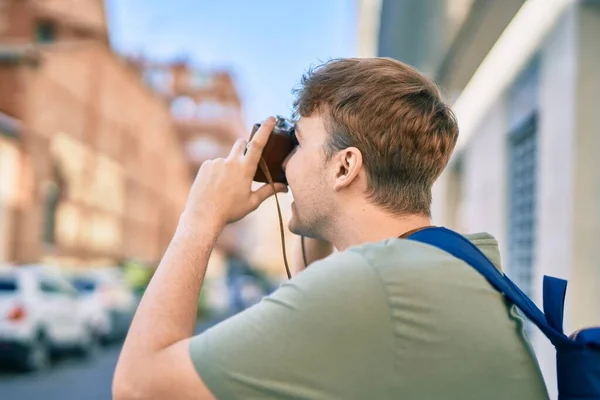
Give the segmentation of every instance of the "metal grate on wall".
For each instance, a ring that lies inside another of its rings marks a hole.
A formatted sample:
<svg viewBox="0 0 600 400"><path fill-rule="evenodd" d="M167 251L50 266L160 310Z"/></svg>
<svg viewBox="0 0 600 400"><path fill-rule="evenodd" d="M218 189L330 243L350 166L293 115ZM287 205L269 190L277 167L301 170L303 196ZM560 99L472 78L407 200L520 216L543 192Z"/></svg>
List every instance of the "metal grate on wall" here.
<svg viewBox="0 0 600 400"><path fill-rule="evenodd" d="M536 175L537 163L537 115L533 114L511 132L509 139L509 207L508 235L509 239L508 258L509 264L508 273L511 279L528 295L532 295L533 266L535 261L536 223L536 196L537 188Z"/></svg>

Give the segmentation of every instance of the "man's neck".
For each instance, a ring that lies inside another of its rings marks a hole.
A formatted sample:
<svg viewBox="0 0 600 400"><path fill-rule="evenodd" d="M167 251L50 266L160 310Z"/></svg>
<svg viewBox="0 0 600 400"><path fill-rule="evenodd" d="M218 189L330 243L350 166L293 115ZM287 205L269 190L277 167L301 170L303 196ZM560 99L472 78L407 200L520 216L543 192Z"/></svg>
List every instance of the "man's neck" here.
<svg viewBox="0 0 600 400"><path fill-rule="evenodd" d="M342 212L331 227L327 240L331 242L337 250L342 251L352 246L370 242L377 242L385 239L398 237L410 231L431 225L431 221L429 217L417 214L395 216L380 210L369 207L352 213Z"/></svg>

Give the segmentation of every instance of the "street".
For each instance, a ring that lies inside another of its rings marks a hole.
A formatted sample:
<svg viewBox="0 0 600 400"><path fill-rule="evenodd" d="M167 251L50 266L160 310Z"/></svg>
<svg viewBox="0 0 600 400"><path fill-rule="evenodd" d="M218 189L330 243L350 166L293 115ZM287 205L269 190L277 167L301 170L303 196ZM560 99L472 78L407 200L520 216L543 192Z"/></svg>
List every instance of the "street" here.
<svg viewBox="0 0 600 400"><path fill-rule="evenodd" d="M111 399L111 383L114 370L121 347L119 344L101 350L92 360L80 360L72 357L59 359L49 370L34 374L23 374L2 370L0 374L0 391L2 400L39 399L57 400L61 399L102 400Z"/></svg>
<svg viewBox="0 0 600 400"><path fill-rule="evenodd" d="M5 400L89 400L111 400L111 382L118 356L122 345L116 344L100 350L98 354L91 360L79 360L75 357L64 357L60 359L49 370L36 374L21 374L4 369L0 370L0 399ZM198 326L196 331L201 332L216 322L212 321Z"/></svg>

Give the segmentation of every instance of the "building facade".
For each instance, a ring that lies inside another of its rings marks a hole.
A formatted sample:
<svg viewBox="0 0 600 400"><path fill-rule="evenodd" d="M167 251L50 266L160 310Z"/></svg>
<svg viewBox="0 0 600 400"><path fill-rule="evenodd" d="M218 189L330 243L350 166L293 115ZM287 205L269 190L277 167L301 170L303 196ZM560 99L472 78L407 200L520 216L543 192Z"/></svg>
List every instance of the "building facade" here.
<svg viewBox="0 0 600 400"><path fill-rule="evenodd" d="M118 262L130 258L154 264L160 259L175 229L191 183L187 157L164 101L145 85L140 75L110 49L102 0L72 2L63 0L41 1L6 1L2 3L0 46L0 111L20 122L21 130L18 138L19 160L17 202L13 211L10 239L3 256L5 261L22 263L46 261L77 265Z"/></svg>
<svg viewBox="0 0 600 400"><path fill-rule="evenodd" d="M11 245L11 236L14 229L14 211L17 206L17 194L19 171L19 161L20 157L19 148L20 125L17 121L9 117L5 114L0 113L0 260L5 260Z"/></svg>
<svg viewBox="0 0 600 400"><path fill-rule="evenodd" d="M460 132L459 143L449 167L435 185L433 210L434 223L451 227L463 232L488 231L499 240L505 272L541 306L542 279L545 274L569 279L565 316L565 331L570 332L583 327L600 325L600 267L597 240L600 236L600 124L598 113L600 106L600 48L597 43L600 32L600 3L596 1L555 0L551 1L427 1L418 6L429 10L413 14L408 24L392 24L409 16L394 13L393 8L410 9L417 2L384 0L379 41L379 55L397 58L424 70L441 84L446 98L453 106L459 120ZM552 398L556 397L555 356L550 344L534 327L529 328ZM431 27L422 37L416 26Z"/></svg>
<svg viewBox="0 0 600 400"><path fill-rule="evenodd" d="M209 159L227 156L235 141L240 138L247 139L251 130L243 117L242 102L236 87L233 74L226 70L213 70L194 67L191 63L179 61L169 62L153 62L141 59L129 60L141 73L146 81L169 105L180 139L184 145L190 166L191 176L195 175L202 163ZM246 259L252 266L265 272L276 279L284 278L285 272L281 244L279 221L274 198L270 198L254 212L241 221L228 226L222 234L212 255L207 278L218 278L226 272L224 254L234 252ZM282 205L285 235L289 255L294 244L293 236L287 229L287 222L290 217L290 200L288 196L279 195L279 200Z"/></svg>
<svg viewBox="0 0 600 400"><path fill-rule="evenodd" d="M170 109L177 131L186 151L192 172L195 173L202 163L209 159L226 156L236 139L240 138L240 132L246 132L242 117L243 109L232 75L226 70L211 70L194 67L191 63L183 61L163 62L152 62L141 59L130 59L130 63L139 70L145 81L158 95L162 97Z"/></svg>

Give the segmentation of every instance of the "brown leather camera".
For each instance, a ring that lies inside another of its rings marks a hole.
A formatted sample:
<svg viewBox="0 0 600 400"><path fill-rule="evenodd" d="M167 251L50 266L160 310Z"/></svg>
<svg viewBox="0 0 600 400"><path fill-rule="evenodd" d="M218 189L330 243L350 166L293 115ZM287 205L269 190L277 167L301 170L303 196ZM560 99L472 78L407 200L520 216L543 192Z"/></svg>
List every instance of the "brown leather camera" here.
<svg viewBox="0 0 600 400"><path fill-rule="evenodd" d="M261 159L253 180L257 182L269 183L275 192L274 182L288 184L283 167L283 163L288 156L298 144L295 132L295 126L293 122L281 116L276 116L276 123L263 150ZM284 264L288 278L291 279L291 274L287 259L282 215L278 199L275 195L276 204L278 213L281 239ZM249 141L251 140L261 125L257 123L253 127ZM303 254L304 256L304 241L302 238Z"/></svg>
<svg viewBox="0 0 600 400"><path fill-rule="evenodd" d="M269 172L272 178L273 182L283 183L287 185L287 181L285 175L282 165L287 156L291 153L298 144L295 134L295 127L293 122L281 116L277 116L275 126L262 153L262 157L266 163ZM253 180L257 182L270 183L262 168L259 167L257 170ZM262 125L258 123L253 126L249 141L251 140L258 129Z"/></svg>

